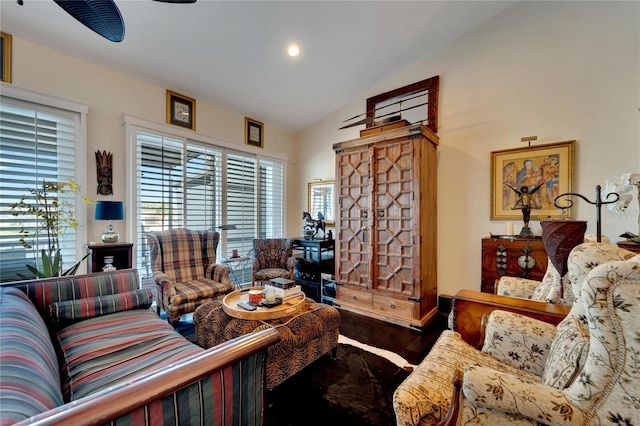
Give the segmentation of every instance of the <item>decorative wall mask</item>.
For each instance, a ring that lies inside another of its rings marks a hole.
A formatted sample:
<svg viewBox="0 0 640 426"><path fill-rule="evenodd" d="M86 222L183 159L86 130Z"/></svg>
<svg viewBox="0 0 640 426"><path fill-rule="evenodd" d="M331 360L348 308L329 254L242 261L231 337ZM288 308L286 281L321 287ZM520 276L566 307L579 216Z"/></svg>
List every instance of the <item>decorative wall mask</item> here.
<svg viewBox="0 0 640 426"><path fill-rule="evenodd" d="M111 153L97 151L95 152L97 168L97 183L98 181L97 193L101 195L112 195L113 192L112 187L112 166L113 154Z"/></svg>

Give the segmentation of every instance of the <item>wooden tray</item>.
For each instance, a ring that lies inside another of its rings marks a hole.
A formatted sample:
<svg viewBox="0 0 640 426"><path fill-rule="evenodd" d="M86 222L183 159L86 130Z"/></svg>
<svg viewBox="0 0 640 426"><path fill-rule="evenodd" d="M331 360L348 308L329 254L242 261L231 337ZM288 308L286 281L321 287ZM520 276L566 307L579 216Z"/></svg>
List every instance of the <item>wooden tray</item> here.
<svg viewBox="0 0 640 426"><path fill-rule="evenodd" d="M294 315L304 306L306 298L302 291L300 297L288 300L275 307L265 307L257 306L256 311L248 311L242 308L236 306L238 302L248 302L249 298L248 291L254 289L262 290L262 287L252 287L232 292L223 298L223 310L229 315L236 318L251 320L266 320L280 318Z"/></svg>

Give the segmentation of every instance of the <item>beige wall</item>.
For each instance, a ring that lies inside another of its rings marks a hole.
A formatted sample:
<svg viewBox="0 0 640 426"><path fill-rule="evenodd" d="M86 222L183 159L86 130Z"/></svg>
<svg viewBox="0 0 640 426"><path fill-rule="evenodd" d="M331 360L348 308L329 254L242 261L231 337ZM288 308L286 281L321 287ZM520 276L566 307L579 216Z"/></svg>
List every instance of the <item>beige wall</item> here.
<svg viewBox="0 0 640 426"><path fill-rule="evenodd" d="M438 183L438 294L454 294L462 288L480 290L480 241L484 236L506 233L506 221L490 221L490 151L521 147L520 137L538 135L538 144L577 139L576 190L591 200L595 199L595 186L611 176L627 172L640 172L640 2L525 2L515 6L460 39L437 54L422 60L372 89L362 97L299 133L296 138L305 158L295 157L299 183L316 178L331 178L334 174L333 143L358 137L359 128L340 130L342 120L364 111L367 97L436 75L440 75ZM613 239L626 230L637 232L638 208L636 204L626 216L603 211L603 233ZM590 221L588 231L595 233L595 208L577 200L577 218ZM306 186L295 188L300 206L306 205ZM532 229L539 236L539 222L533 222ZM515 221L515 229L520 230L523 222Z"/></svg>
<svg viewBox="0 0 640 426"><path fill-rule="evenodd" d="M127 146L123 124L124 114L163 125L166 115L166 88L158 87L91 63L30 42L13 34L13 86L86 104L89 109L87 124L87 143L84 157L81 161L81 169L85 176L82 192L91 199L126 200L128 195L126 188L128 177L126 167ZM248 150L244 142L244 116L241 112L231 111L197 101L198 94L182 93L196 99L196 133L203 138L214 140L239 149ZM265 122L265 150L252 150L265 155L287 158L294 146L292 134ZM97 195L95 152L105 150L113 153L113 196ZM86 241L98 241L106 224L93 220L94 206L88 206L86 210L87 223L81 232L85 232ZM121 240L130 241L130 226L114 223L121 236ZM166 125L166 131L184 134L199 139L196 135L179 127ZM258 121L261 117L251 116Z"/></svg>
<svg viewBox="0 0 640 426"><path fill-rule="evenodd" d="M333 143L358 137L359 128L337 131L345 118L364 112L366 97L440 74L438 189L438 293L451 295L461 288L480 289L480 239L492 233L501 235L506 229L505 222L489 220L490 151L518 147L522 136L538 135L538 143L577 139L576 190L593 200L596 185L611 175L640 170L640 2L522 2L458 40L438 54L420 60L420 51L414 65L381 83L359 98L294 136L265 122L266 153L287 154L287 235L300 235L301 211L306 208L307 182L317 179L331 180L334 176ZM13 35L13 85L83 103L89 106L88 139L83 166L86 194L96 200L95 150L114 152L114 195L108 199L125 199L126 180L123 113L158 123L165 122L165 89L29 42ZM244 114L197 102L197 133L243 147ZM603 233L614 239L625 230L636 231L637 206L624 216L603 212ZM595 208L578 201L577 218L589 220L589 232L595 232ZM98 240L101 226L92 219L93 209L88 208L87 240ZM532 223L534 232L539 233L539 224ZM198 100L198 93L183 93Z"/></svg>

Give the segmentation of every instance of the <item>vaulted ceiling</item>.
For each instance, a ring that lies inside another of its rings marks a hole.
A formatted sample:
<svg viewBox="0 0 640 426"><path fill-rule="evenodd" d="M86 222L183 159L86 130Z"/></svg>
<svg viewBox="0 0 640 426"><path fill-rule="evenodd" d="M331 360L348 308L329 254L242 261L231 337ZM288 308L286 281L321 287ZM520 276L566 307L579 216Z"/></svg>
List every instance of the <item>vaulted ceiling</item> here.
<svg viewBox="0 0 640 426"><path fill-rule="evenodd" d="M193 4L171 4L148 0L115 0L125 22L125 39L119 43L110 42L84 27L51 0L24 0L22 7L14 0L0 0L0 29L4 32L52 48L211 104L219 105L294 132L304 128L344 105L366 94L368 90L382 80L441 48L513 5L515 1L313 1L286 2L264 1L223 1L199 0ZM287 46L297 42L302 52L296 57L287 56Z"/></svg>

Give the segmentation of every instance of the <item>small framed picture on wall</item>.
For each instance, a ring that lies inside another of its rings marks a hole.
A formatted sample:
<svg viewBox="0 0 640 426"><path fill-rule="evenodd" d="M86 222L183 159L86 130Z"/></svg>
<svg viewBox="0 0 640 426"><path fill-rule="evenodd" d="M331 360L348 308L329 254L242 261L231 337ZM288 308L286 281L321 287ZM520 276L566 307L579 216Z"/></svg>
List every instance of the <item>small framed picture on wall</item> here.
<svg viewBox="0 0 640 426"><path fill-rule="evenodd" d="M264 123L245 117L245 144L256 147L260 148L264 148Z"/></svg>
<svg viewBox="0 0 640 426"><path fill-rule="evenodd" d="M11 76L12 36L4 32L0 32L0 60L2 61L0 65L0 81L8 83L11 83Z"/></svg>
<svg viewBox="0 0 640 426"><path fill-rule="evenodd" d="M166 96L167 108L166 106L167 123L196 131L195 130L195 125L196 119L195 115L196 111L196 100L169 90L167 90Z"/></svg>

